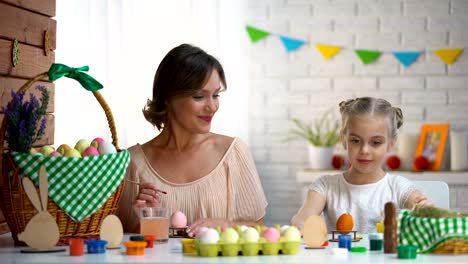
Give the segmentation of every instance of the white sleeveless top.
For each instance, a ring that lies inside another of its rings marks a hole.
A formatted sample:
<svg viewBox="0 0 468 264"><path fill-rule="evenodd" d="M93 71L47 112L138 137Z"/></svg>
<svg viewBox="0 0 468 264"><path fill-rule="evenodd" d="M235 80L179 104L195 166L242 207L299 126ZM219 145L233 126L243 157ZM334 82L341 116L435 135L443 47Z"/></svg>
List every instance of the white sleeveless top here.
<svg viewBox="0 0 468 264"><path fill-rule="evenodd" d="M375 183L360 185L351 184L346 181L343 174L323 176L309 186L309 189L317 192L326 199L326 204L323 213L327 225L328 233L332 230L336 230L336 221L343 213L349 213L353 216L354 224L353 230L363 233L371 233L376 232L376 224L383 219L385 203L391 201L395 203L397 207L403 208L406 201L410 195L416 189L411 181L401 176L398 176L387 173L382 179Z"/></svg>
<svg viewBox="0 0 468 264"><path fill-rule="evenodd" d="M192 182L180 184L167 181L158 174L157 169L151 166L139 144L133 146L128 149L131 155L131 160L127 170L126 179L142 183L151 182L159 189L167 191L167 195L160 195L163 206L169 208L170 213L179 210L186 214L188 221L188 225L200 218L222 218L230 220L237 220L256 221L262 219L266 214L267 201L251 154L246 144L236 137L230 146L216 167L208 174ZM138 218L133 210L132 205L138 194L138 186L134 184L126 184L122 196L117 213L126 231L134 231L138 224Z"/></svg>

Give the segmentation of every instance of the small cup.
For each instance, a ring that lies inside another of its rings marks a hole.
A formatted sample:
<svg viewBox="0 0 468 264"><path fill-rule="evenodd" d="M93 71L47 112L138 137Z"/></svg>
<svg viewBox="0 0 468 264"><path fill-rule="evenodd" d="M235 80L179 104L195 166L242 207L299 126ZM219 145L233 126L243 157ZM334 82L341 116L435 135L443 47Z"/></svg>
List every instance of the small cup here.
<svg viewBox="0 0 468 264"><path fill-rule="evenodd" d="M145 235L151 235L156 237L156 243L164 243L168 241L169 235L169 214L167 208L157 207L145 207L140 210L140 234Z"/></svg>
<svg viewBox="0 0 468 264"><path fill-rule="evenodd" d="M369 234L369 238L370 248L371 251L382 251L383 247L383 234L381 233L371 233L373 234Z"/></svg>
<svg viewBox="0 0 468 264"><path fill-rule="evenodd" d="M339 248L347 248L350 252L351 248L352 240L351 235L339 235L338 238L338 244Z"/></svg>
<svg viewBox="0 0 468 264"><path fill-rule="evenodd" d="M101 254L106 253L106 246L108 242L105 240L88 240L86 241L87 247L87 253L90 254Z"/></svg>
<svg viewBox="0 0 468 264"><path fill-rule="evenodd" d="M397 248L397 255L399 259L416 259L418 247L414 245L399 245Z"/></svg>
<svg viewBox="0 0 468 264"><path fill-rule="evenodd" d="M84 253L84 241L86 240L79 238L70 238L69 241L69 250L70 256L82 256Z"/></svg>

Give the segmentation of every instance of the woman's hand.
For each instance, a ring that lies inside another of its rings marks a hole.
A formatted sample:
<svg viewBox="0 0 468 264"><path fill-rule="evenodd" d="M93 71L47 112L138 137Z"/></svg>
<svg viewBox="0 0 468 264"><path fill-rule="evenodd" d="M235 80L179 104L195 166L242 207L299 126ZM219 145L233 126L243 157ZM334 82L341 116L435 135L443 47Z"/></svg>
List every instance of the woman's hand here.
<svg viewBox="0 0 468 264"><path fill-rule="evenodd" d="M137 214L139 217L141 208L146 207L156 207L160 205L160 198L159 193L160 193L154 185L150 183L145 183L140 185L139 189L139 193L135 201L134 201L132 206L136 214Z"/></svg>
<svg viewBox="0 0 468 264"><path fill-rule="evenodd" d="M187 234L191 237L194 237L197 233L199 229L199 228L204 227L212 228L218 226L222 228L226 227L230 227L234 224L232 222L226 219L216 218L201 218L203 219L199 219L190 225L186 230Z"/></svg>

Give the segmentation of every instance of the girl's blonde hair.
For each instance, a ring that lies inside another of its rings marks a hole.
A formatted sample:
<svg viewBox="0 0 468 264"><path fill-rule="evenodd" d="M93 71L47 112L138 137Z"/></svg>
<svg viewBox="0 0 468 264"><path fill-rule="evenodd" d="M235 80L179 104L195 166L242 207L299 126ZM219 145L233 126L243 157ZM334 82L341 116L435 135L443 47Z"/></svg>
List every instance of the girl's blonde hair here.
<svg viewBox="0 0 468 264"><path fill-rule="evenodd" d="M348 126L349 118L353 116L360 116L364 115L375 116L382 116L387 118L389 126L390 134L392 138L397 138L397 130L402 126L403 122L403 115L401 109L397 107L393 107L389 102L384 99L379 98L367 97L361 97L363 98L358 98L346 100L339 103L340 111L342 118L342 126L341 133L344 134L347 130Z"/></svg>

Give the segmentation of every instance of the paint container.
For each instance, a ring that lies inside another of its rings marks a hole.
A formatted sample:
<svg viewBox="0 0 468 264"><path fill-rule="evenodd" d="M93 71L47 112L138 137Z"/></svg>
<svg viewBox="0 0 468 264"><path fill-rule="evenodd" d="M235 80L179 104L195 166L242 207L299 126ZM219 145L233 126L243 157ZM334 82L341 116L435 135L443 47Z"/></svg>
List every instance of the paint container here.
<svg viewBox="0 0 468 264"><path fill-rule="evenodd" d="M84 253L84 244L85 240L81 238L70 238L69 241L69 248L70 256L82 256Z"/></svg>
<svg viewBox="0 0 468 264"><path fill-rule="evenodd" d="M102 254L106 252L106 246L108 242L105 240L88 240L86 241L87 247L87 253L90 254Z"/></svg>
<svg viewBox="0 0 468 264"><path fill-rule="evenodd" d="M369 238L370 248L371 251L381 251L383 248L383 234L381 233L372 233L374 234L369 234Z"/></svg>
<svg viewBox="0 0 468 264"><path fill-rule="evenodd" d="M351 250L351 248L352 240L351 235L339 235L338 238L338 247L341 248L348 248L346 249Z"/></svg>

